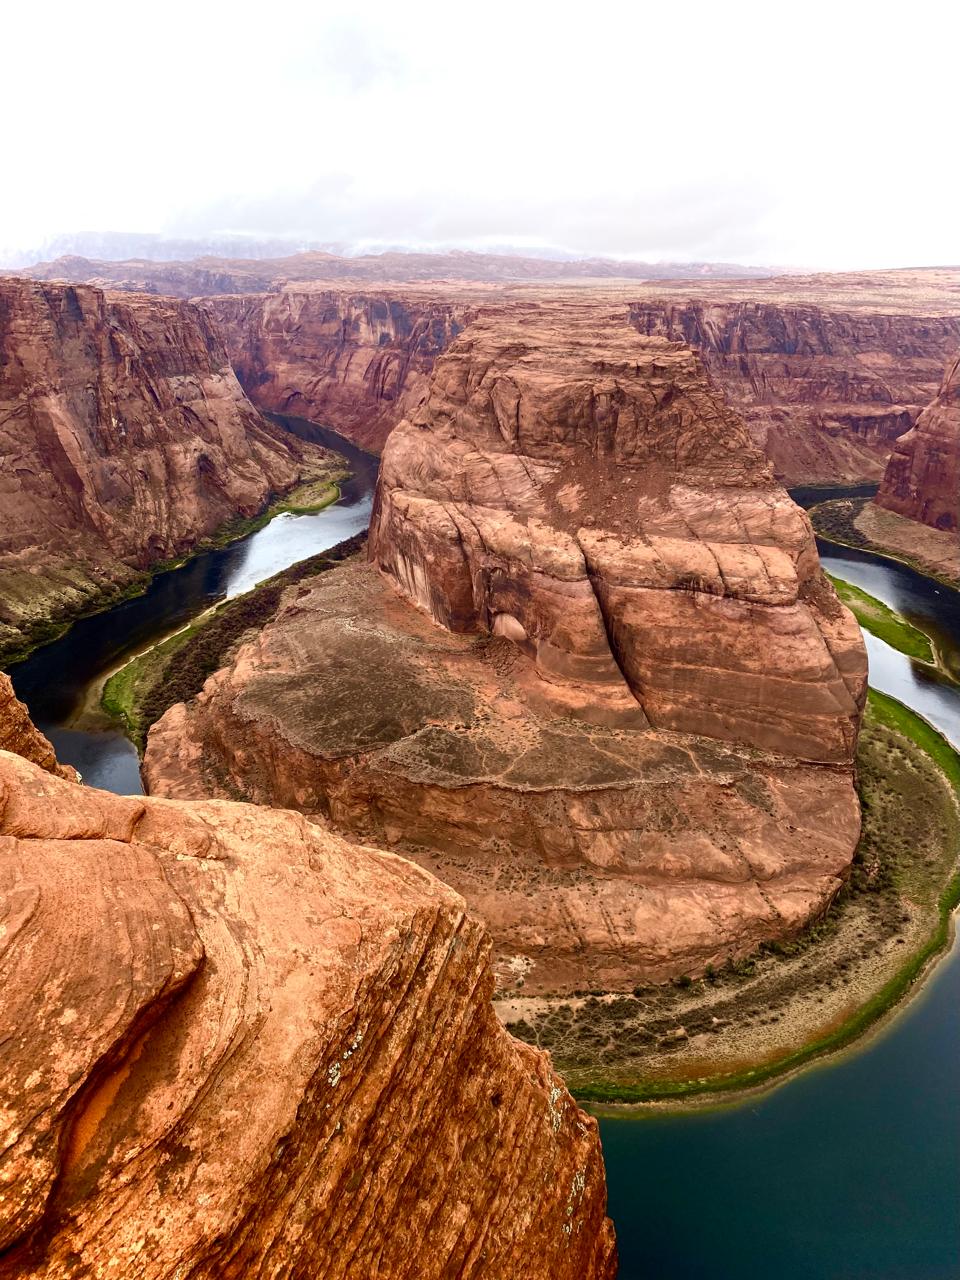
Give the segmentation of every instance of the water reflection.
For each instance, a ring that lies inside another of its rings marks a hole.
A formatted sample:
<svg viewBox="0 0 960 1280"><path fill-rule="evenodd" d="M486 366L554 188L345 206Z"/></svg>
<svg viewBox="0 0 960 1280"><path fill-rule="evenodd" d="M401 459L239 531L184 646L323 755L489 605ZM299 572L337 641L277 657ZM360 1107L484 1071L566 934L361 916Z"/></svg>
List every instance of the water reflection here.
<svg viewBox="0 0 960 1280"><path fill-rule="evenodd" d="M88 784L124 794L142 793L137 754L132 744L98 711L99 689L105 675L158 639L171 633L215 602L241 594L281 570L363 531L368 526L378 461L327 429L295 420L281 420L298 435L337 450L346 457L353 475L342 487L342 501L310 516L283 514L247 538L224 549L200 555L181 568L159 575L144 594L107 611L78 621L62 639L45 647L9 671L17 694L26 703L36 724L49 736L62 760L77 767Z"/></svg>

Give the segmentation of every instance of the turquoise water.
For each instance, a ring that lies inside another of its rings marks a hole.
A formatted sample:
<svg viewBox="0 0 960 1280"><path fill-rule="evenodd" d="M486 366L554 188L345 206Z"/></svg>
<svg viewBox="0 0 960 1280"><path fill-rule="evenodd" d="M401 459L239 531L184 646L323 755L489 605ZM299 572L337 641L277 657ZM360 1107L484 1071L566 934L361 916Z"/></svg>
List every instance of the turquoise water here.
<svg viewBox="0 0 960 1280"><path fill-rule="evenodd" d="M867 1047L811 1069L757 1099L720 1111L601 1120L611 1213L617 1229L622 1280L908 1280L949 1280L960 1275L960 1017L960 953L955 949L905 1011Z"/></svg>

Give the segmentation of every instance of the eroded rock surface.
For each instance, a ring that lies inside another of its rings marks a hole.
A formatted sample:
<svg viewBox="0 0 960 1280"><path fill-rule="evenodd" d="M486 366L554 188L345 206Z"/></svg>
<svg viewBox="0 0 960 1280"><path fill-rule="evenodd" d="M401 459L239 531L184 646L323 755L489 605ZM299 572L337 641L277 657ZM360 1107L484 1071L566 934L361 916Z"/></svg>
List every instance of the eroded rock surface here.
<svg viewBox="0 0 960 1280"><path fill-rule="evenodd" d="M774 481L769 465L687 347L633 335L618 312L568 306L485 311L437 363L427 401L392 434L385 453L371 531L371 555L407 596L447 629L507 635L529 654L543 678L592 705L623 701L650 726L731 740L821 761L851 762L864 694L866 666L860 631L821 573L809 520Z"/></svg>
<svg viewBox="0 0 960 1280"><path fill-rule="evenodd" d="M762 447L785 483L843 484L880 479L893 443L910 429L933 394L945 360L960 342L960 317L888 313L782 301L670 300L635 302L630 315L641 332L683 341L695 348L730 402L743 416L756 443Z"/></svg>
<svg viewBox="0 0 960 1280"><path fill-rule="evenodd" d="M143 770L151 792L170 795L237 795L325 814L345 830L401 848L463 892L494 933L500 986L557 992L588 988L629 989L639 981L697 971L799 928L831 900L847 871L860 828L851 764L865 688L866 662L859 630L820 572L808 519L788 498L689 350L635 334L625 315L586 305L483 311L437 362L426 401L388 440L370 537L377 567L348 565L289 592L284 610L189 705L173 707L151 732Z"/></svg>
<svg viewBox="0 0 960 1280"><path fill-rule="evenodd" d="M0 1276L65 1280L72 1277L349 1277L434 1278L608 1280L616 1266L596 1125L575 1106L544 1055L511 1039L495 1021L486 934L456 895L408 861L349 843L294 814L212 802L192 805L119 797L75 786L16 756L0 751L0 989L0 1115Z"/></svg>
<svg viewBox="0 0 960 1280"><path fill-rule="evenodd" d="M938 530L956 532L960 526L960 357L951 360L936 398L920 415L914 428L898 440L888 463L876 501L879 506Z"/></svg>
<svg viewBox="0 0 960 1280"><path fill-rule="evenodd" d="M274 623L241 649L234 664L213 676L197 700L171 708L150 733L143 774L150 792L173 797L236 796L326 815L340 828L374 842L395 846L456 888L487 922L494 936L499 987L532 993L600 989L629 990L640 981L666 979L750 951L759 941L791 934L832 899L847 872L860 826L849 768L824 766L681 734L651 732L626 713L626 697L588 725L581 704L541 680L525 655L505 637L449 633L406 605L370 565L351 564L303 585Z"/></svg>
<svg viewBox="0 0 960 1280"><path fill-rule="evenodd" d="M340 288L290 288L272 295L207 299L204 305L223 337L234 369L252 401L264 410L309 419L330 427L364 448L379 453L390 431L423 394L436 356L446 348L460 330L471 305L467 294L454 290L425 291L396 286L380 292L354 292Z"/></svg>
<svg viewBox="0 0 960 1280"><path fill-rule="evenodd" d="M73 780L77 776L72 767L59 765L52 744L35 726L30 718L27 707L17 699L8 676L0 671L0 750L17 754L33 762L48 771Z"/></svg>
<svg viewBox="0 0 960 1280"><path fill-rule="evenodd" d="M102 596L127 587L144 568L184 553L231 518L256 514L271 493L294 485L312 448L279 432L248 402L229 364L222 342L202 310L187 303L130 295L106 295L91 287L0 280L0 650L13 650L55 620L71 616Z"/></svg>

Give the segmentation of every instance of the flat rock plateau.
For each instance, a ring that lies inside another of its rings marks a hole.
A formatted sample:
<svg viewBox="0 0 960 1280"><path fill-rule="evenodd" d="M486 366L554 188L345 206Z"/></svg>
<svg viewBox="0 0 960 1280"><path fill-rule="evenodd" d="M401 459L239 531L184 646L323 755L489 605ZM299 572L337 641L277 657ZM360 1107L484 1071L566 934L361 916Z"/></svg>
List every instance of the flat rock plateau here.
<svg viewBox="0 0 960 1280"><path fill-rule="evenodd" d="M298 585L273 623L247 642L192 703L172 707L151 731L143 769L150 791L171 796L234 795L326 815L346 832L401 849L462 893L493 931L499 986L554 992L596 986L613 990L702 968L796 930L827 906L846 876L860 827L851 766L865 690L866 662L859 630L820 571L809 521L775 482L769 465L687 347L638 334L625 307L580 303L484 306L437 361L423 403L388 437L371 531L372 565L352 564Z"/></svg>
<svg viewBox="0 0 960 1280"><path fill-rule="evenodd" d="M0 656L50 635L51 626L127 589L152 566L183 555L231 519L256 515L273 493L291 488L306 470L321 465L323 453L274 428L246 398L229 363L223 344L203 310L187 302L130 294L105 294L94 287L0 279L0 640Z"/></svg>
<svg viewBox="0 0 960 1280"><path fill-rule="evenodd" d="M936 391L945 362L960 346L960 268L734 279L724 270L671 280L644 264L560 263L483 255L375 255L353 259L309 253L271 262L206 259L193 263L95 262L76 257L38 265L20 274L207 299L241 382L253 402L269 411L312 417L379 452L388 433L416 404L436 357L454 340L467 315L484 302L545 298L626 302L639 330L692 344L786 484L850 484L879 481L894 441L908 430Z"/></svg>

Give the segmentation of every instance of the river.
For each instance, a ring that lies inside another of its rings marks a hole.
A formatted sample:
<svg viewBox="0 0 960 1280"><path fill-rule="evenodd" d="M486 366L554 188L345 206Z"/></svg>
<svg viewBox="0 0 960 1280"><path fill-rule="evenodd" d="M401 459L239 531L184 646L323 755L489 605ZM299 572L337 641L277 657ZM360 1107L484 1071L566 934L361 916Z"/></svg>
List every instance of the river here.
<svg viewBox="0 0 960 1280"><path fill-rule="evenodd" d="M353 475L341 487L341 501L312 515L281 514L260 530L222 549L198 555L185 565L156 576L145 593L107 611L79 620L64 636L8 670L18 696L27 704L33 720L53 742L60 760L76 766L87 784L123 794L142 794L138 756L133 744L99 712L99 692L105 676L131 656L174 631L215 602L241 594L288 566L323 551L365 529L369 522L378 461L331 431L295 418L275 419L297 435L335 450L345 457Z"/></svg>
<svg viewBox="0 0 960 1280"><path fill-rule="evenodd" d="M620 1280L955 1280L960 1274L960 948L954 947L914 999L865 1045L812 1067L765 1094L738 1104L700 1112L640 1113L600 1119L610 1201L621 1257ZM960 597L910 569L872 555L818 543L825 570L858 585L937 637L948 667L960 672ZM960 688L867 634L871 684L915 708L960 748ZM804 506L828 495L793 491ZM865 496L855 490L829 496Z"/></svg>
<svg viewBox="0 0 960 1280"><path fill-rule="evenodd" d="M955 947L914 1000L865 1046L811 1068L777 1088L739 1105L669 1114L643 1112L600 1119L611 1204L619 1242L622 1280L955 1280L960 1270L960 955ZM75 764L90 784L128 793L141 791L136 754L130 742L99 720L91 699L107 671L218 599L237 594L256 582L363 529L368 523L376 462L323 429L286 420L288 427L346 453L355 474L340 503L314 516L281 516L249 538L158 577L145 595L77 623L65 636L10 671L16 688L65 761ZM827 571L855 583L936 634L949 664L960 672L960 598L904 567L860 553L820 545ZM960 747L960 690L868 635L872 683L917 709Z"/></svg>

